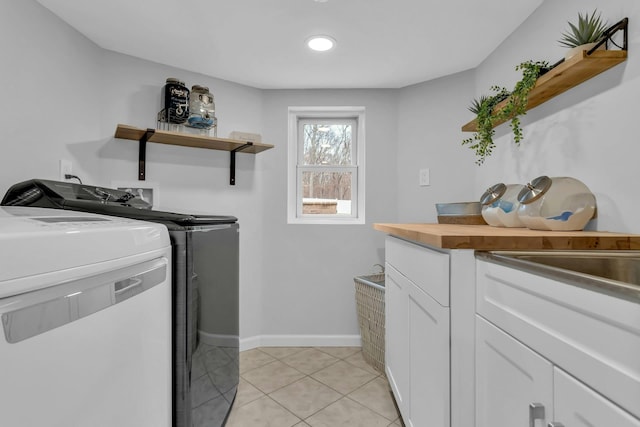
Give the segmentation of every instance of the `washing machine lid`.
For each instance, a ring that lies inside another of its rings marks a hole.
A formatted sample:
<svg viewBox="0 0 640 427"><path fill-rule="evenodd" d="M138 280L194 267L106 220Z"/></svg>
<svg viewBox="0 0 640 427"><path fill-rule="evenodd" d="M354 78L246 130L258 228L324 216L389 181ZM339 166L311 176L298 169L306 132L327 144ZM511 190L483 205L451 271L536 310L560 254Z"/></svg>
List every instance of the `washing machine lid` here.
<svg viewBox="0 0 640 427"><path fill-rule="evenodd" d="M33 179L15 184L9 189L0 203L4 206L21 206L38 207L70 210L130 218L146 221L160 222L172 228L189 227L208 225L231 224L237 222L237 217L226 215L194 214L151 210L152 206L147 202L129 193L116 189L66 182L37 179Z"/></svg>
<svg viewBox="0 0 640 427"><path fill-rule="evenodd" d="M21 207L0 207L0 287L4 281L79 267L133 256L169 247L170 241L166 227L161 224L96 214L43 208Z"/></svg>

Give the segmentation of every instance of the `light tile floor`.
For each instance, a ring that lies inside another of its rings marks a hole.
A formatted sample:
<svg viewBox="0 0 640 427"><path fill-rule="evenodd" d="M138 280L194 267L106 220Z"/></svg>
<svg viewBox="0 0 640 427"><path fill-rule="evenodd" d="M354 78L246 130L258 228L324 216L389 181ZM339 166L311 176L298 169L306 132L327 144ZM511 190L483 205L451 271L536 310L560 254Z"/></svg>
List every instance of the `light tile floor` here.
<svg viewBox="0 0 640 427"><path fill-rule="evenodd" d="M366 363L359 347L265 347L240 352L240 382L235 402L227 423L225 427L342 427L394 427L403 426L385 376Z"/></svg>

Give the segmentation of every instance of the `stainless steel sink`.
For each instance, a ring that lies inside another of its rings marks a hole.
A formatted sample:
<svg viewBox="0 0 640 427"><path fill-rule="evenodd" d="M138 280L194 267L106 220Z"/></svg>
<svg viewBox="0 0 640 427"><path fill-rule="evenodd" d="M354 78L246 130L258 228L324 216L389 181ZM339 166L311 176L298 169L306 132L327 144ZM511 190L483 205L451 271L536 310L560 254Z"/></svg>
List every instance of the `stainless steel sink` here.
<svg viewBox="0 0 640 427"><path fill-rule="evenodd" d="M495 251L493 252L478 252L476 256L491 261L515 267L553 278L568 281L573 284L591 288L597 291L640 302L640 251L533 251L529 252L519 251Z"/></svg>

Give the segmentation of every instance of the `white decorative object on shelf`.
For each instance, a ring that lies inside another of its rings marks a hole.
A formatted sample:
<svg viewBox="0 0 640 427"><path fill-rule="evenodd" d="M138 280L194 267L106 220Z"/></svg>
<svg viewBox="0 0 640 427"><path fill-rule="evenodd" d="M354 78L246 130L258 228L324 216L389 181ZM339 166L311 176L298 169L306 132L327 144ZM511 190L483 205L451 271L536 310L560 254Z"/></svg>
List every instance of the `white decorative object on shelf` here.
<svg viewBox="0 0 640 427"><path fill-rule="evenodd" d="M262 141L261 136L260 134L236 131L232 131L229 135L229 138L232 139L248 142L259 143Z"/></svg>

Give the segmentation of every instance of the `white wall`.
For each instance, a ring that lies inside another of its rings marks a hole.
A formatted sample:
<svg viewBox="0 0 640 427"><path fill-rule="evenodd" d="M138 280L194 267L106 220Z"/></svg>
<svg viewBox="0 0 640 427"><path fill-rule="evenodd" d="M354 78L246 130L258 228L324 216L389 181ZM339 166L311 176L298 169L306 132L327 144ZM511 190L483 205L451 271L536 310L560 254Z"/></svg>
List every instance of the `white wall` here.
<svg viewBox="0 0 640 427"><path fill-rule="evenodd" d="M397 209L399 222L437 222L436 203L474 201L479 199L474 192L475 188L474 181L476 167L472 152L460 144L460 127L466 117L466 105L469 94L473 92L473 72L467 71L405 88L400 91L398 114L398 149L397 154L398 176L398 204ZM421 187L419 183L419 171L423 168L430 168L430 185Z"/></svg>
<svg viewBox="0 0 640 427"><path fill-rule="evenodd" d="M3 194L9 184L34 177L58 177L58 158L70 158L69 145L81 141L93 141L100 137L100 101L99 68L100 52L95 45L52 17L48 11L33 1L20 2L4 1L0 3L0 42L2 57L0 64L0 76L3 100L0 104L0 129L2 153L0 157L0 190Z"/></svg>
<svg viewBox="0 0 640 427"><path fill-rule="evenodd" d="M478 168L475 191L478 196L489 186L497 182L514 183L525 183L539 175L558 176L571 176L582 180L596 194L598 206L598 219L589 226L601 230L621 231L639 233L640 227L636 213L640 205L637 196L639 145L637 132L640 62L637 55L640 50L640 3L635 0L610 0L606 2L574 0L555 1L547 0L476 70L476 95L489 92L489 87L495 84L511 88L520 76L513 68L524 60L547 60L552 64L564 56L565 50L556 43L567 26L566 21L575 21L578 14L597 9L613 24L625 17L629 17L629 56L627 61L576 87L527 113L522 120L525 138L518 147L513 142L508 123L498 127L495 140L497 148L483 166ZM474 96L469 96L466 106Z"/></svg>
<svg viewBox="0 0 640 427"><path fill-rule="evenodd" d="M157 144L147 144L147 180L160 186L160 209L235 215L240 222L240 257L241 309L243 314L240 325L242 337L260 334L262 310L262 281L260 247L264 228L260 195L264 191L262 168L263 160L273 155L271 150L257 155L237 154L236 186L229 186L229 170L230 154L226 152ZM234 130L260 133L262 127L261 94L259 90L111 52L103 51L101 67L102 77L100 84L103 96L102 139L93 143L85 142L70 149L83 164L95 162L102 174L95 179L107 186L114 178L135 181L137 176L137 142L112 138L116 124L121 123L142 127L155 127L155 119L160 103L160 89L168 76L180 77L187 85L200 84L209 87L215 98L219 123L218 136L226 136Z"/></svg>
<svg viewBox="0 0 640 427"><path fill-rule="evenodd" d="M498 182L525 183L540 175L557 176L572 176L584 181L597 196L599 218L588 225L594 229L640 233L635 211L639 208L636 186L638 181L637 160L640 156L640 146L635 130L638 112L637 99L640 89L640 62L636 56L640 46L640 3L634 0L615 0L606 2L571 0L555 1L547 0L476 69L405 88L400 91L398 119L398 221L403 222L436 222L434 203L478 200L486 188ZM496 128L496 149L481 167L476 165L473 151L461 145L461 141L472 134L460 132L460 127L474 117L466 109L475 95L490 94L491 85L501 85L511 89L520 76L513 68L525 60L547 60L551 63L558 61L567 51L556 43L569 21L575 21L578 13L589 12L596 8L613 24L624 17L629 17L629 57L626 62L584 83L530 111L522 119L525 138L518 147L513 143L509 125L504 124ZM431 168L431 187L417 187L418 170L424 167Z"/></svg>
<svg viewBox="0 0 640 427"><path fill-rule="evenodd" d="M280 90L265 92L263 108L264 135L270 140L278 143L278 147L267 161L264 186L271 190L263 192L264 220L263 240L264 284L263 292L264 308L263 331L265 335L310 335L315 342L327 335L325 342L330 342L332 336L358 334L355 310L353 276L372 273L375 263L384 264L384 235L372 229L372 223L395 221L396 163L395 165L397 94L392 90ZM364 106L366 129L366 225L286 225L287 181L287 115L289 106ZM268 337L268 342L280 342L274 337Z"/></svg>

